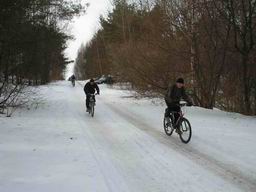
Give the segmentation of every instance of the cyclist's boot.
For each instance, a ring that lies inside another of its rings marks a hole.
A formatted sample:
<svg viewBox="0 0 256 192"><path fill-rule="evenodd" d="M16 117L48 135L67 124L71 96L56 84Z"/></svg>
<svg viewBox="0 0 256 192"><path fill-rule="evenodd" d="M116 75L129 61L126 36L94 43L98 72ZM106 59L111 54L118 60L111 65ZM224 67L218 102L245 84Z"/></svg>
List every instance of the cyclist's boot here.
<svg viewBox="0 0 256 192"><path fill-rule="evenodd" d="M176 126L176 130L175 130L177 134L181 135L182 133L182 132L179 127L177 128Z"/></svg>
<svg viewBox="0 0 256 192"><path fill-rule="evenodd" d="M89 108L86 108L86 112L89 112L90 111Z"/></svg>
<svg viewBox="0 0 256 192"><path fill-rule="evenodd" d="M181 129L179 125L175 125L175 130L177 134L181 135L182 133Z"/></svg>

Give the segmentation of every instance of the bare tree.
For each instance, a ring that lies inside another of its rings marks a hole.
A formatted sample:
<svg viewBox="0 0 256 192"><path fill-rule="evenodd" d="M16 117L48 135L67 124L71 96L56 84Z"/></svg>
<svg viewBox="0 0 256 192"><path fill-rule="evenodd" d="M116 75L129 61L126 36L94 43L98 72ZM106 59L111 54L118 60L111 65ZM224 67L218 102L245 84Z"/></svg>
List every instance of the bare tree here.
<svg viewBox="0 0 256 192"><path fill-rule="evenodd" d="M252 96L252 76L250 72L253 64L251 58L255 48L255 42L256 22L255 18L256 14L256 1L252 0L228 0L224 1L216 1L215 4L222 16L230 23L232 27L233 43L234 47L240 55L240 66L237 68L240 72L241 82L240 84L242 92L243 104L243 112L250 114L252 109L251 107L252 101L251 102Z"/></svg>

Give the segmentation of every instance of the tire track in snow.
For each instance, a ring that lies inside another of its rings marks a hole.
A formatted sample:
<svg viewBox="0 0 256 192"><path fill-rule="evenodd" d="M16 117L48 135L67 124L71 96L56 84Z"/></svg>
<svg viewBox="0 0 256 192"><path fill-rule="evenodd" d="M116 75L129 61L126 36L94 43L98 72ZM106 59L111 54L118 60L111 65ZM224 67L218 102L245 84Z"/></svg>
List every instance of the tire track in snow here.
<svg viewBox="0 0 256 192"><path fill-rule="evenodd" d="M100 99L100 100L114 112L121 116L132 124L137 128L148 134L156 139L161 143L170 147L177 152L181 154L190 159L199 165L221 177L230 183L247 192L255 192L256 188L256 181L248 176L244 174L236 168L229 165L224 164L221 162L213 158L206 154L202 153L196 149L195 149L188 145L183 144L177 139L171 138L162 134L150 125L140 119L137 114L133 114L132 112L124 110L120 110L119 108L112 104L107 102Z"/></svg>
<svg viewBox="0 0 256 192"><path fill-rule="evenodd" d="M243 173L234 166L225 164L210 156L201 152L194 148L189 145L184 144L177 138L171 138L160 132L149 124L141 120L137 114L135 114L128 110L121 110L113 104L108 102L101 98L98 99L114 112L127 121L131 123L131 124L145 133L151 136L161 143L167 146L186 157L207 170L208 170L215 174L244 191L249 192L255 192L256 188L256 181ZM80 82L78 83L82 86ZM160 125L162 129L162 125Z"/></svg>
<svg viewBox="0 0 256 192"><path fill-rule="evenodd" d="M96 163L101 174L104 179L104 182L109 192L130 192L129 187L125 184L125 179L121 177L121 175L119 171L111 161L107 158L106 157L107 155L105 151L103 151L102 147L97 143L98 139L95 138L95 134L93 134L91 130L96 130L100 127L102 126L100 122L94 121L96 120L95 118L91 118L85 111L85 105L80 111L75 114L85 118L89 118L85 122L83 118L78 120L78 123L82 133L83 133L83 137L87 145L90 149L92 155ZM82 83L78 81L78 84L82 87L83 87ZM79 98L79 94L75 93L77 97L78 98ZM82 106L78 106L79 109ZM92 129L88 129L89 126ZM84 100L86 98L83 98L82 101Z"/></svg>

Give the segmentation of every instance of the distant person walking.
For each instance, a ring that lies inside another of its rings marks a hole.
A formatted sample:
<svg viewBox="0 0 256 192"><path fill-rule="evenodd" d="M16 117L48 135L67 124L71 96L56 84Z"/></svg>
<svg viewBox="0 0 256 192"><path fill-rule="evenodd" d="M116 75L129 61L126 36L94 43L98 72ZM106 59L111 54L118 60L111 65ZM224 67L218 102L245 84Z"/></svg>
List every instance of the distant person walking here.
<svg viewBox="0 0 256 192"><path fill-rule="evenodd" d="M76 78L74 74L70 77L71 82L74 88L75 85L75 82Z"/></svg>

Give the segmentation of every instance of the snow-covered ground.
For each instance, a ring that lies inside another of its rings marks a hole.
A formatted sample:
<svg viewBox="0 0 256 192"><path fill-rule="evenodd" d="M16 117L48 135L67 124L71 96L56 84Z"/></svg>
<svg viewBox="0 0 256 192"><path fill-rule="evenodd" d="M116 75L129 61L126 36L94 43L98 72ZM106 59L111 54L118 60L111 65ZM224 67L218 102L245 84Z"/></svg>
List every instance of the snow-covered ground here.
<svg viewBox="0 0 256 192"><path fill-rule="evenodd" d="M77 192L161 192L181 191L190 192L234 192L241 191L256 192L256 118L215 110L208 110L195 107L186 109L186 116L192 124L193 134L191 142L186 145L181 143L177 135L169 137L165 135L162 125L163 114L165 107L158 101L153 102L148 99L137 100L131 97L131 92L101 86L101 95L97 97L96 115L92 119L85 111L85 100L82 87L79 83L74 89L69 82L63 81L40 87L40 91L45 100L37 109L20 109L10 118L0 117L0 192L68 192L72 191Z"/></svg>

